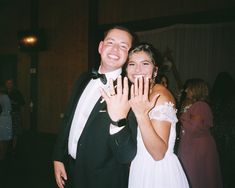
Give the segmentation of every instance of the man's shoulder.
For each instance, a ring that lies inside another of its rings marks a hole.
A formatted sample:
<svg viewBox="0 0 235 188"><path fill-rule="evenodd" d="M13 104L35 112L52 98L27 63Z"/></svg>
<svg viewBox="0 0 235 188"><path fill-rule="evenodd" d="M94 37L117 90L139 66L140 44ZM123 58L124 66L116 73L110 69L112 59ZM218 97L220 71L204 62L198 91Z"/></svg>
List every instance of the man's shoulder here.
<svg viewBox="0 0 235 188"><path fill-rule="evenodd" d="M91 77L89 72L87 71L85 72L83 72L79 74L75 81L75 83L82 82L85 80L89 80Z"/></svg>

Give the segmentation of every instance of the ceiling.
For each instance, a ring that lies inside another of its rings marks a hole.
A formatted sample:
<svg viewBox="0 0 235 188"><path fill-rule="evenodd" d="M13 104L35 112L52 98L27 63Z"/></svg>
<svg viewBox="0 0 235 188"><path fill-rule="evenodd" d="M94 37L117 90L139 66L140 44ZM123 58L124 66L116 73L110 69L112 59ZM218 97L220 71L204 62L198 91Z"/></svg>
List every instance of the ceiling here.
<svg viewBox="0 0 235 188"><path fill-rule="evenodd" d="M0 0L0 11L2 9L8 4L14 1L15 0Z"/></svg>

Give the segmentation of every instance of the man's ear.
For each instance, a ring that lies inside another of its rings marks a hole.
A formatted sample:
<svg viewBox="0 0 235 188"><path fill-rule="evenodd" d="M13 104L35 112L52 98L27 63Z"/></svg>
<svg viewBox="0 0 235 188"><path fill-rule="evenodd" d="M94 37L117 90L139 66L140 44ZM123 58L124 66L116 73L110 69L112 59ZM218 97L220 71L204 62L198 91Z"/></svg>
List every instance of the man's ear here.
<svg viewBox="0 0 235 188"><path fill-rule="evenodd" d="M103 42L102 40L99 44L98 49L99 54L101 54L101 53L103 46Z"/></svg>

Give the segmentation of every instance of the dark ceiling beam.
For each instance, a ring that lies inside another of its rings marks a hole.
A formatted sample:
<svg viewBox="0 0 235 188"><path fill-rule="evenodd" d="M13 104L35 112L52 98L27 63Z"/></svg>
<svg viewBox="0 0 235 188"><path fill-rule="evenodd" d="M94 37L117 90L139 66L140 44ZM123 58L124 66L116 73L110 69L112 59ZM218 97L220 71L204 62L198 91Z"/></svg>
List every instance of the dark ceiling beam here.
<svg viewBox="0 0 235 188"><path fill-rule="evenodd" d="M204 24L213 23L226 22L235 21L235 7L232 7L232 8L220 10L213 11L209 11L197 12L189 14L177 15L162 17L155 18L142 20L128 22L120 23L116 23L100 25L99 26L100 31L105 30L111 26L111 25L115 24L119 25L120 24L126 26L134 31L140 31L149 30L153 29L160 28L176 24Z"/></svg>

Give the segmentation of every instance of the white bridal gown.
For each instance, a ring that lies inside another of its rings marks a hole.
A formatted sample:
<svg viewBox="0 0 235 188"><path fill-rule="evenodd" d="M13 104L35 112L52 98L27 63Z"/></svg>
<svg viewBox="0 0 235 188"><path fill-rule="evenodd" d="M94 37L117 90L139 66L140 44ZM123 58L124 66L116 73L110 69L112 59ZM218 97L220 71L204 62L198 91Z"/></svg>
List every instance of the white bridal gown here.
<svg viewBox="0 0 235 188"><path fill-rule="evenodd" d="M171 122L170 137L169 135L168 149L163 159L158 161L155 161L148 152L145 147L141 135L140 131L138 128L137 143L138 141L137 154L131 165L130 169L129 184L129 188L188 188L189 186L185 174L179 161L176 155L173 153L174 149L176 134L176 122L178 121L176 115L176 110L172 103L165 103L162 105L156 106L150 111L149 115L150 119L154 119Z"/></svg>

